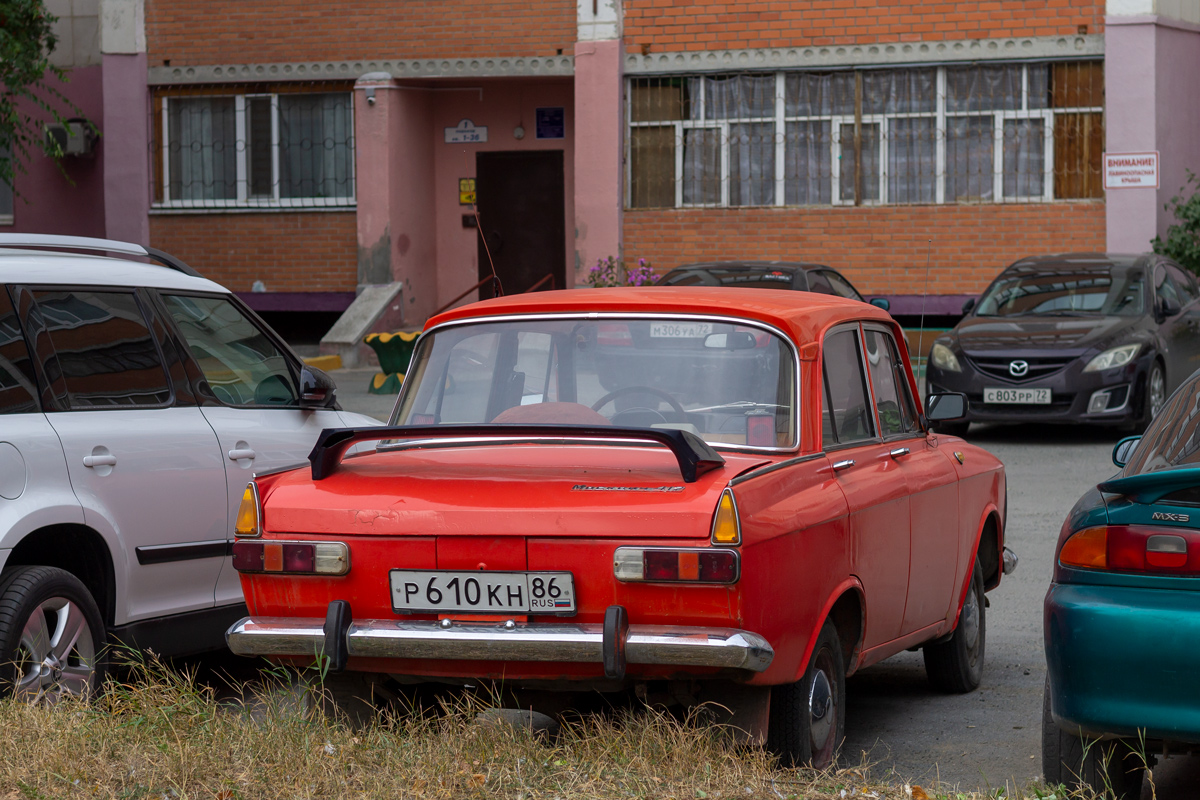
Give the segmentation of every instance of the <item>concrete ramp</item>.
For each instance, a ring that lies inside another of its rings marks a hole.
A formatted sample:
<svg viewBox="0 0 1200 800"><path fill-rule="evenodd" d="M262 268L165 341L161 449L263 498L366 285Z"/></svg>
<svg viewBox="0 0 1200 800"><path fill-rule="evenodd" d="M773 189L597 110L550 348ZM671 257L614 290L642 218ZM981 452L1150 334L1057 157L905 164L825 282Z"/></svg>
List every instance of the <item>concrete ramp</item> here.
<svg viewBox="0 0 1200 800"><path fill-rule="evenodd" d="M366 286L321 340L319 350L322 355L337 355L341 357L343 366L349 368L378 364L376 356L362 340L368 333L401 330L403 326L402 281L388 284Z"/></svg>

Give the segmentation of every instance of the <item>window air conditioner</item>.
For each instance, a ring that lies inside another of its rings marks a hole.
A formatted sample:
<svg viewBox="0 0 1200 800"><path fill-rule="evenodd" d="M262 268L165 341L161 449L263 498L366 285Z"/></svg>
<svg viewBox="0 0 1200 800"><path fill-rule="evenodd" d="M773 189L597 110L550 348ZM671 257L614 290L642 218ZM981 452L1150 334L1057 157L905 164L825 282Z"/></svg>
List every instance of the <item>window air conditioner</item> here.
<svg viewBox="0 0 1200 800"><path fill-rule="evenodd" d="M94 147L97 136L92 126L82 119L70 119L64 123L48 123L45 127L45 136L48 145L57 142L64 155L82 157L89 157L93 155Z"/></svg>

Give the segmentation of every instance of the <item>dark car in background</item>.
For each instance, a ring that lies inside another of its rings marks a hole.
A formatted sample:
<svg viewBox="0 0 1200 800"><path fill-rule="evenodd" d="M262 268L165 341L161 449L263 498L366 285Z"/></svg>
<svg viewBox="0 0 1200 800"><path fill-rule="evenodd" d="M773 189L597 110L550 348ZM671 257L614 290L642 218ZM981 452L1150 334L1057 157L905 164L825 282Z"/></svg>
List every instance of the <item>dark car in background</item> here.
<svg viewBox="0 0 1200 800"><path fill-rule="evenodd" d="M933 343L927 363L926 379L928 392L962 392L969 398L967 420L940 427L946 433L963 434L970 422L1063 422L1139 428L1153 419L1169 393L1200 365L1200 289L1194 276L1169 259L1153 254L1136 255L1081 253L1030 257L1013 263L992 282L977 303L968 300L961 323Z"/></svg>
<svg viewBox="0 0 1200 800"><path fill-rule="evenodd" d="M712 286L787 289L833 295L868 303L848 279L836 270L822 264L774 261L725 261L721 262L703 262L680 266L666 273L657 281L657 285L692 286ZM868 302L885 310L890 307L887 298L873 298Z"/></svg>

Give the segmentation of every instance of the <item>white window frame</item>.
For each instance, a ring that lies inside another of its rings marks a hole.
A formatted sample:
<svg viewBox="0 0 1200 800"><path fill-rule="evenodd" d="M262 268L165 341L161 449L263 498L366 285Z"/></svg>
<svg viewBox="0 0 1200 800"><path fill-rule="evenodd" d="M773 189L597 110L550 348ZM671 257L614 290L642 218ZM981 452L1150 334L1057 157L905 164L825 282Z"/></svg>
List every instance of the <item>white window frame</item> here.
<svg viewBox="0 0 1200 800"><path fill-rule="evenodd" d="M231 95L225 94L170 96L163 98L160 124L162 147L161 191L163 199L154 203L154 209L219 209L244 208L289 210L300 208L353 208L357 203L356 144L350 142L350 178L354 191L349 197L331 198L285 198L280 196L280 152L279 93L249 92L243 94ZM227 99L234 98L236 162L236 198L228 199L196 200L174 199L170 198L170 105L173 100L187 100L207 98ZM249 149L247 145L247 100L266 98L271 99L271 154L272 192L270 196L249 194ZM353 92L347 91L352 137L356 127ZM330 92L312 92L312 94L326 94Z"/></svg>
<svg viewBox="0 0 1200 800"><path fill-rule="evenodd" d="M879 200L863 200L859 205L870 206L893 204L888 196L888 141L891 119L922 118L934 120L935 204L956 204L946 198L947 157L946 134L949 120L967 117L993 117L993 198L988 204L1054 202L1054 122L1057 114L1104 113L1104 106L1085 106L1065 108L1029 108L1029 65L1044 66L1047 61L1021 63L1021 109L997 111L951 111L947 109L947 66L936 66L935 109L928 111L861 115L861 123L880 125L878 157L879 169ZM854 116L845 114L791 116L786 114L786 72L775 72L775 100L773 117L705 119L706 91L697 100L700 118L693 120L632 121L632 97L637 77L628 77L626 85L626 126L629 133L635 128L675 127L675 208L720 207L751 207L730 205L730 156L729 125L743 123L757 124L774 122L775 136L774 206L786 206L786 125L795 122L830 122L830 203L817 205L854 206L853 198L842 198L840 182L841 125L854 125ZM1035 196L1004 196L1004 125L1006 121L1026 119L1043 121L1043 192ZM721 140L719 145L721 193L718 203L683 203L684 131L693 129L719 130ZM625 207L632 210L632 159L625 158ZM1075 202L1080 198L1065 198L1062 202ZM888 69L906 69L900 66Z"/></svg>

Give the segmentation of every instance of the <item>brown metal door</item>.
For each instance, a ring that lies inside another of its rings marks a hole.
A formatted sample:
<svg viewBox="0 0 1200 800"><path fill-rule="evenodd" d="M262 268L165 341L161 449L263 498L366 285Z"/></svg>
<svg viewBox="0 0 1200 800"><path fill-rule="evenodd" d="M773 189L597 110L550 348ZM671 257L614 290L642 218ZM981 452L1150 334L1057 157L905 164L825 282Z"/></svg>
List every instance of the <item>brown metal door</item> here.
<svg viewBox="0 0 1200 800"><path fill-rule="evenodd" d="M549 274L553 276L553 288L548 280L538 289L563 288L565 275L564 171L562 151L478 152L476 159L477 206L479 214L478 259L480 281L490 275L489 252L506 296L525 292ZM479 290L480 300L494 296L490 282Z"/></svg>

